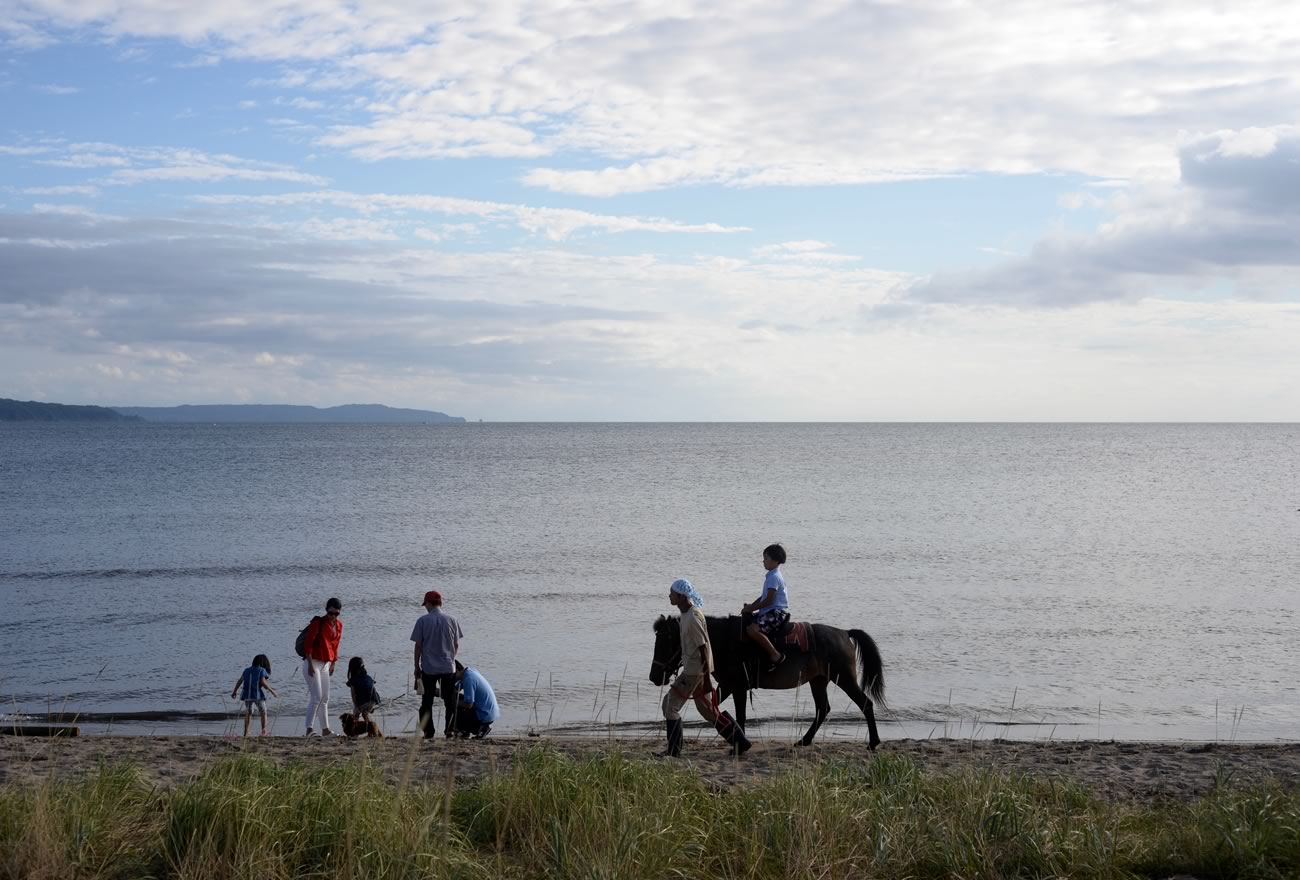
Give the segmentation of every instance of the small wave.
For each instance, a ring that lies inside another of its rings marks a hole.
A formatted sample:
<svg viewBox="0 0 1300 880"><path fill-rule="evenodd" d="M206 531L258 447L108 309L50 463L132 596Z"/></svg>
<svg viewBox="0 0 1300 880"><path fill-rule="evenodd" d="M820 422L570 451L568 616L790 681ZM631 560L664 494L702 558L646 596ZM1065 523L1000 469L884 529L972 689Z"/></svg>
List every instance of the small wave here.
<svg viewBox="0 0 1300 880"><path fill-rule="evenodd" d="M0 580L19 581L142 579L161 578L194 578L201 579L287 577L305 577L335 574L354 576L418 576L431 577L437 574L445 576L446 570L436 565L420 563L400 564L339 562L320 563L291 563L125 568L96 568L16 571L0 572Z"/></svg>

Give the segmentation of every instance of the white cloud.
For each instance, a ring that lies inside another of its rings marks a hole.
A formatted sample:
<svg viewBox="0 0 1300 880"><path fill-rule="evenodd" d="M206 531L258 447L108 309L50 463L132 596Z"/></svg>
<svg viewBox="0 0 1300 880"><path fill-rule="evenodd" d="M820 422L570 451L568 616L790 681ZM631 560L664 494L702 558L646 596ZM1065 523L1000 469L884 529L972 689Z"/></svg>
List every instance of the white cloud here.
<svg viewBox="0 0 1300 880"><path fill-rule="evenodd" d="M194 69L218 66L222 60L220 55L208 53L194 57L185 61L179 62L173 65L176 69Z"/></svg>
<svg viewBox="0 0 1300 880"><path fill-rule="evenodd" d="M45 146L23 145L0 145L0 155L17 156L28 156L41 155L51 151L53 147Z"/></svg>
<svg viewBox="0 0 1300 880"><path fill-rule="evenodd" d="M754 257L761 259L812 264L839 264L861 261L861 256L839 253L830 250L831 244L815 240L797 240L759 247L754 250Z"/></svg>
<svg viewBox="0 0 1300 880"><path fill-rule="evenodd" d="M560 250L466 252L286 237L281 231L171 221L0 214L0 369L40 369L39 386L56 399L90 399L97 382L137 382L139 397L177 402L230 399L231 389L248 388L253 399L337 402L363 389L369 399L414 406L435 395L441 409L496 418L1085 419L1283 418L1300 404L1300 362L1291 356L1300 326L1300 309L1293 303L1148 299L1136 304L1089 302L1069 311L926 303L891 309L888 294L902 275L829 266L812 275L724 257L677 261L651 255L595 256ZM43 241L93 241L95 246L65 249Z"/></svg>
<svg viewBox="0 0 1300 880"><path fill-rule="evenodd" d="M327 181L322 176L301 172L285 164L247 159L227 154L213 154L198 150L166 147L141 148L104 143L72 143L41 149L39 164L57 167L85 169L113 169L100 181L107 184L126 185L154 181L185 181L204 182L238 180L253 181L279 181L323 186Z"/></svg>
<svg viewBox="0 0 1300 880"><path fill-rule="evenodd" d="M425 0L396 4L357 4L341 0L281 0L273 5L237 0L178 16L168 0L106 0L93 4L24 0L12 18L45 35L67 28L98 27L110 36L171 37L215 55L280 60L288 66L276 83L289 89L370 86L369 118L328 131L321 141L364 158L494 156L542 160L542 166L521 169L525 180L539 187L602 196L706 181L733 186L863 182L979 172L1015 174L1064 170L1109 179L1175 177L1167 146L1184 131L1204 131L1207 123L1239 131L1274 124L1300 106L1300 79L1294 75L1294 45L1300 38L1300 17L1282 0L1247 0L1211 10L1160 0L1135 8L1073 0L1008 0L995 10L934 0L903 4L834 2L812 6L781 0L759 6L637 0L597 9L548 0L511 3Z"/></svg>
<svg viewBox="0 0 1300 880"><path fill-rule="evenodd" d="M39 84L32 87L37 91L50 95L63 96L77 94L82 90L79 87L56 84Z"/></svg>
<svg viewBox="0 0 1300 880"><path fill-rule="evenodd" d="M599 214L580 210L543 207L441 196L423 195L363 194L335 191L316 191L269 195L216 195L195 197L198 202L213 205L255 205L273 207L302 206L331 206L351 210L364 215L386 212L392 214L410 213L439 214L480 217L492 221L508 222L530 233L558 241L584 230L607 232L703 233L718 234L749 231L744 227L728 227L713 223L684 223L662 218Z"/></svg>
<svg viewBox="0 0 1300 880"><path fill-rule="evenodd" d="M98 187L87 185L59 185L55 186L33 187L24 188L24 194L53 196L64 195L82 195L91 196L98 195L100 191Z"/></svg>
<svg viewBox="0 0 1300 880"><path fill-rule="evenodd" d="M993 303L1026 307L1074 306L1094 301L1132 301L1177 295L1300 300L1294 276L1300 265L1300 127L1283 126L1242 132L1224 131L1188 141L1177 154L1182 176L1179 182L1124 189L1103 204L1112 214L1096 233L1053 233L1038 243L1029 255L980 271L943 273L907 285L897 293L903 301L976 305ZM1216 294L1206 293L1217 285L1222 289Z"/></svg>

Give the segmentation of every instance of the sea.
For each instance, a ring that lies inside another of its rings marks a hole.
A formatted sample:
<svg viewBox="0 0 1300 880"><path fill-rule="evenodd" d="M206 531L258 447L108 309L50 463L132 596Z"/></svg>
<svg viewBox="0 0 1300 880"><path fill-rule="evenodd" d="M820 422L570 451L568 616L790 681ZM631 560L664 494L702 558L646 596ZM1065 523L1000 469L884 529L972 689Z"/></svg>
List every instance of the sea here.
<svg viewBox="0 0 1300 880"><path fill-rule="evenodd" d="M343 600L343 659L362 656L384 699L379 718L390 737L414 731L411 631L425 590L438 589L463 629L462 658L491 681L503 712L495 733L660 737L662 690L649 682L654 620L667 613L670 581L690 578L711 614L735 613L761 591L763 546L780 541L794 617L870 632L884 659L887 702L878 709L883 737L1268 741L1300 738L1300 426L1290 424L689 424L222 425L0 424L0 721L74 720L88 733L230 735L239 731L231 688L255 654L268 654L278 697L269 704L274 735L301 735L306 694L293 640L330 596ZM803 689L757 692L750 711L752 736L776 741L798 737L812 716L812 698ZM832 687L832 714L821 736L835 740L865 739L863 719L846 696ZM342 664L333 680L332 715L348 709Z"/></svg>

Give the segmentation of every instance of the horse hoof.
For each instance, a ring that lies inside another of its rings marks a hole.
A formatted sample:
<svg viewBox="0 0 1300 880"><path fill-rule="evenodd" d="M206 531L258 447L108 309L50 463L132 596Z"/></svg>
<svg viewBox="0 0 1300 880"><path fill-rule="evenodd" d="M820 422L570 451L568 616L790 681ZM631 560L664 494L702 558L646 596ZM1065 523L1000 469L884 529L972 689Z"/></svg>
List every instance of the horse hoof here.
<svg viewBox="0 0 1300 880"><path fill-rule="evenodd" d="M799 748L810 747L812 743L809 741L799 740L794 745L795 748Z"/></svg>
<svg viewBox="0 0 1300 880"><path fill-rule="evenodd" d="M881 740L877 739L869 742L869 750L874 751L880 744Z"/></svg>

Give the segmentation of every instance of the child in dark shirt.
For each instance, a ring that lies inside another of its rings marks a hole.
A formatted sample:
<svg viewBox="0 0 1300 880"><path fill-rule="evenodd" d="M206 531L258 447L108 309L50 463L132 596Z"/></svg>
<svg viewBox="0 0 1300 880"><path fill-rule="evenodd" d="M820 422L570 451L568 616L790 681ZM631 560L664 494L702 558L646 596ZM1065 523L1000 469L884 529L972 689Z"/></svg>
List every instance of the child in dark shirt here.
<svg viewBox="0 0 1300 880"><path fill-rule="evenodd" d="M354 713L368 723L372 721L370 714L379 704L379 698L373 677L368 674L362 657L352 657L349 662L348 669L348 677L346 683L350 690L354 707Z"/></svg>

